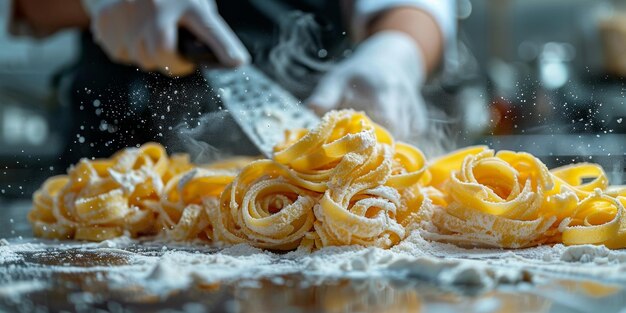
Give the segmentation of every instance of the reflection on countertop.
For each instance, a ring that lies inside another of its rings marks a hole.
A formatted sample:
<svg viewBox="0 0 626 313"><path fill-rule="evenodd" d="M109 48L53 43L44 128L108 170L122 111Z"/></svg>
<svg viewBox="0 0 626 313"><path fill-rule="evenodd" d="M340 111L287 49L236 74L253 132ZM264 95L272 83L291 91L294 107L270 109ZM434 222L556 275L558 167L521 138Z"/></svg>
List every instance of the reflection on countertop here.
<svg viewBox="0 0 626 313"><path fill-rule="evenodd" d="M99 310L125 312L359 312L583 312L617 312L626 305L626 291L620 286L582 280L569 280L537 279L537 283L525 283L518 285L505 285L487 292L477 291L470 286L461 286L451 289L414 279L375 278L351 279L315 278L293 274L266 278L259 280L243 280L208 284L198 283L188 288L159 296L132 284L119 288L112 288L107 281L107 272L98 267L103 262L112 266L121 266L125 264L123 255L107 254L94 255L77 250L67 250L52 257L43 253L29 255L24 263L8 264L15 269L13 277L0 277L3 283L18 279L22 282L47 281L45 285L25 287L26 291L17 296L1 292L4 287L0 288L0 309L21 312L31 312L36 310L89 312ZM92 266L93 271L77 272L63 272L62 267L48 277L41 277L41 273L35 270L28 271L22 269L55 264L67 266Z"/></svg>
<svg viewBox="0 0 626 313"><path fill-rule="evenodd" d="M100 248L84 248L74 242L47 242L36 249L15 252L17 257L1 259L0 264L5 270L0 271L0 311L22 312L45 311L55 312L60 311L92 312L99 310L119 312L392 312L619 312L626 304L626 291L622 285L571 277L567 279L556 278L548 273L536 273L516 284L504 284L488 289L462 285L444 286L414 277L390 275L355 278L343 278L296 274L274 275L257 280L247 279L226 280L208 283L199 280L188 287L171 291L165 294L157 294L130 281L112 284L110 275L113 271L128 268L137 260L136 256L158 257L166 253L162 246L148 242L132 244L126 247ZM24 217L30 205L28 201L12 202L0 202L5 215L0 226L1 236L12 242L28 242L30 230ZM175 248L196 253L212 254L218 250L212 247L182 246ZM9 243L1 240L0 245ZM582 263L581 266L595 266Z"/></svg>

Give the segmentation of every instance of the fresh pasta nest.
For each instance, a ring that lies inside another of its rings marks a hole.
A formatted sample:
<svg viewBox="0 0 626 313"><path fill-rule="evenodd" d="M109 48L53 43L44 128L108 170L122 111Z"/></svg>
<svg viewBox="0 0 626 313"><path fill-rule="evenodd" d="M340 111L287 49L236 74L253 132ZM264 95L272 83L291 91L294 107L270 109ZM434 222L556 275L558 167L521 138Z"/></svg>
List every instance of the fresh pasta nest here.
<svg viewBox="0 0 626 313"><path fill-rule="evenodd" d="M584 163L570 165L549 170L540 160L527 153L521 152L501 151L497 153L482 146L477 146L457 151L432 161L428 171L435 177L430 184L441 192L432 200L440 204L433 210L430 220L438 229L437 233L429 234L430 238L454 243L461 245L512 248L528 247L545 243L584 244L603 244L612 248L626 247L624 208L626 201L626 189L619 186L608 188L608 180L602 168L596 164Z"/></svg>
<svg viewBox="0 0 626 313"><path fill-rule="evenodd" d="M626 240L622 226L626 193L619 187L610 187L601 166L585 163L549 170L538 159L527 153L506 151L495 152L484 147L469 147L434 160L428 165L422 152L412 145L395 141L389 133L360 112L345 110L328 112L314 130L295 129L287 133L284 142L276 147L273 159L234 158L206 165L191 164L185 154L168 156L161 145L154 143L123 150L108 159L82 160L65 175L49 178L33 196L33 208L28 216L36 237L100 241L125 234L135 237L158 236L173 240L202 240L222 244L247 243L257 247L276 250L313 250L328 246L358 245L388 248L400 242L412 231L422 231L427 238L463 245L515 248L560 242L567 244L604 244L613 248L622 248Z"/></svg>

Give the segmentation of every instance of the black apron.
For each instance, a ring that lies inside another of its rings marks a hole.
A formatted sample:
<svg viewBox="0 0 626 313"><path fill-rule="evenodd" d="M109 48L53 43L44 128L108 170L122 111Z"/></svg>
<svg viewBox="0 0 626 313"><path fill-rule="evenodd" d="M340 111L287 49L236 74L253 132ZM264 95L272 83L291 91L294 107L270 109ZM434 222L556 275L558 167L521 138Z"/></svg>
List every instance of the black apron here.
<svg viewBox="0 0 626 313"><path fill-rule="evenodd" d="M62 80L70 82L61 92L65 94L61 99L71 111L67 148L61 161L66 164L72 164L82 157L105 157L122 148L152 141L163 143L170 152L190 152L195 161L200 162L235 154L254 155L259 153L236 125L230 116L219 109L219 104L199 73L195 73L186 77L173 78L157 73L145 73L135 67L112 63L99 46L94 43L90 33L86 32L81 37L81 54L75 66L64 72ZM253 63L297 96L302 98L307 96L325 70L342 55L347 47L345 24L342 20L338 1L290 0L266 0L228 1L217 1L220 13L242 41L253 57Z"/></svg>

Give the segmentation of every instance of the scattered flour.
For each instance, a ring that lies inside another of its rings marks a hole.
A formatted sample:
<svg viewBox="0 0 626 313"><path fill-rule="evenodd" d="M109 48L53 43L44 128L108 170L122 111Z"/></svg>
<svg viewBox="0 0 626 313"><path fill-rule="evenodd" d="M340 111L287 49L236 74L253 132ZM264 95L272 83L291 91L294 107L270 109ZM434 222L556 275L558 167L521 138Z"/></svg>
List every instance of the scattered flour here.
<svg viewBox="0 0 626 313"><path fill-rule="evenodd" d="M98 243L92 244L99 248L120 248L127 247L133 244L135 242L128 236L121 236L123 237L119 237L102 241Z"/></svg>
<svg viewBox="0 0 626 313"><path fill-rule="evenodd" d="M560 257L560 261L569 262L594 263L598 264L617 263L626 263L626 253L615 253L604 246L584 245L577 246L572 246L567 248L559 247L564 250Z"/></svg>
<svg viewBox="0 0 626 313"><path fill-rule="evenodd" d="M47 287L47 285L45 282L38 280L32 280L30 281L15 281L8 284L0 285L0 298L4 298L9 299L14 301L18 301L20 296L25 293L31 292L43 289Z"/></svg>
<svg viewBox="0 0 626 313"><path fill-rule="evenodd" d="M515 250L481 249L467 249L448 244L426 241L418 231L413 231L407 239L391 249L365 248L355 246L341 247L328 247L312 253L297 251L281 254L273 253L242 244L220 249L203 245L185 245L154 241L142 242L123 237L98 243L60 242L38 240L0 241L0 263L8 266L0 266L0 282L7 282L16 264L25 261L25 255L36 253L42 254L72 249L73 250L113 254L124 260L123 264L101 265L89 267L67 264L37 267L36 271L76 272L107 272L106 278L112 288L135 285L155 294L164 294L196 284L208 284L227 281L252 280L265 277L280 279L280 275L297 273L311 278L404 277L431 281L443 285L464 285L487 289L503 283L514 284L528 279L533 273L569 277L593 278L618 283L626 283L626 251L610 250L602 246L587 245L566 247L562 245L546 246ZM18 293L45 287L45 280L26 282L15 282L19 288L11 289ZM0 290L0 296L6 296L6 291ZM583 266L591 262L594 266Z"/></svg>

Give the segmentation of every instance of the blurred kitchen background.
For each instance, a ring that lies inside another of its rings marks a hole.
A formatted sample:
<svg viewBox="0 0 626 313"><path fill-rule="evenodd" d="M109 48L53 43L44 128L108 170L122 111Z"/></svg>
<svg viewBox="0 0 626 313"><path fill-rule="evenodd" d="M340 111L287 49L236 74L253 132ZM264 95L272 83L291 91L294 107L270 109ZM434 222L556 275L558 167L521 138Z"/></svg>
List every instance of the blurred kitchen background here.
<svg viewBox="0 0 626 313"><path fill-rule="evenodd" d="M446 134L448 148L481 143L488 144L497 149L524 150L537 155L551 167L573 162L587 161L600 163L606 170L613 184L624 184L626 145L626 88L624 84L626 73L626 0L458 0L459 38L458 50L450 67L427 86L425 93L433 106L444 111L446 115L433 113L432 120ZM0 198L29 197L47 176L65 171L63 160L58 160L66 144L80 139L66 128L69 110L58 97L58 91L63 85L57 75L77 57L78 31L68 31L43 39L9 36L5 19L0 23Z"/></svg>

